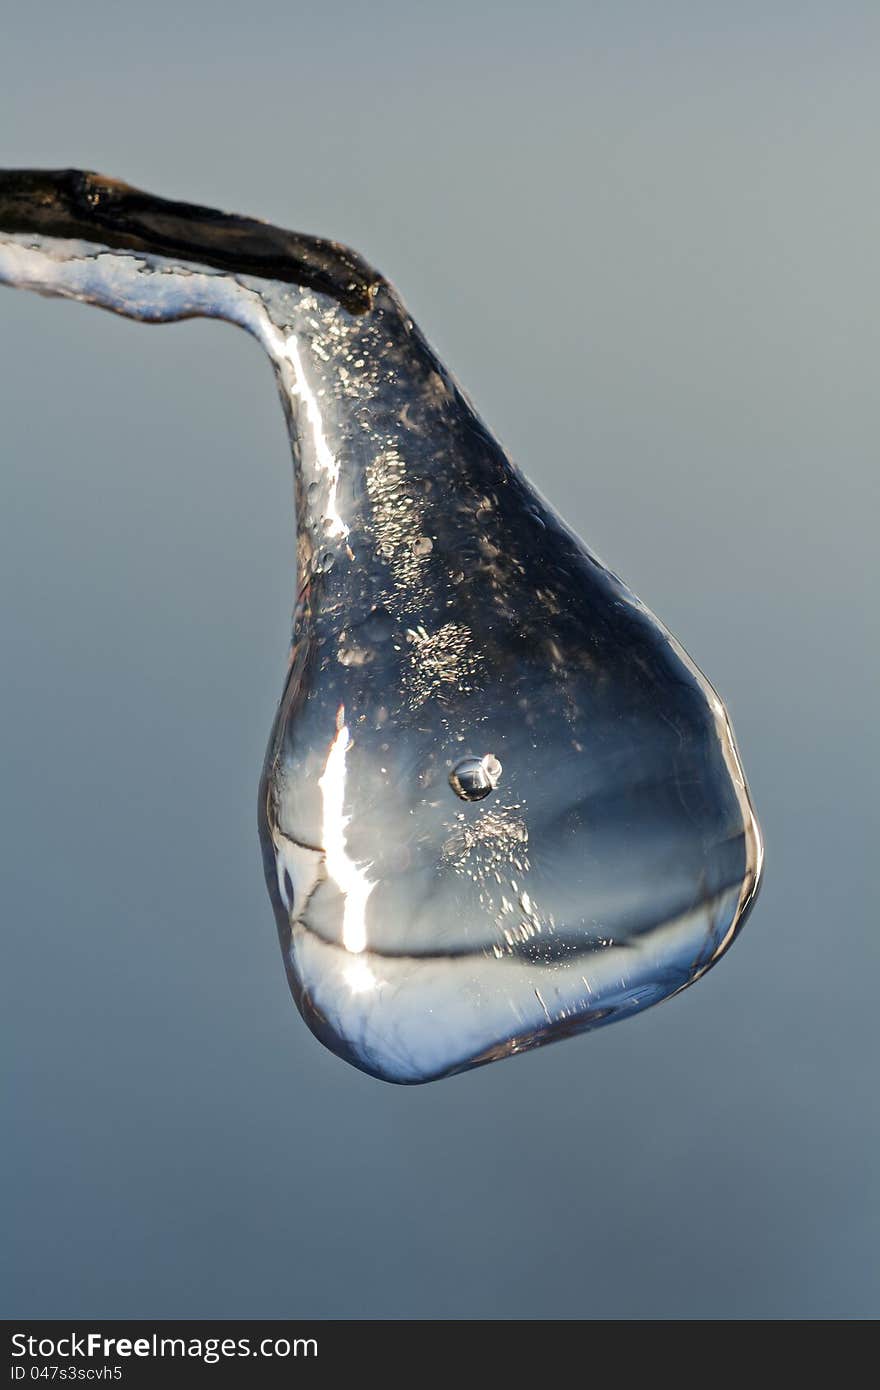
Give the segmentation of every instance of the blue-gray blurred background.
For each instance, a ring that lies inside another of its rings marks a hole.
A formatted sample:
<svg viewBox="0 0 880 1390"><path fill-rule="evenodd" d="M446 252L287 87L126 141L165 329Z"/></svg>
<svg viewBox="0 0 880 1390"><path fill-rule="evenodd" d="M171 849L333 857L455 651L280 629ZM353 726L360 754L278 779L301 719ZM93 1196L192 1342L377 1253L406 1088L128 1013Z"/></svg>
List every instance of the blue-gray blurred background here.
<svg viewBox="0 0 880 1390"><path fill-rule="evenodd" d="M0 810L6 1091L4 1313L8 1316L471 1318L867 1317L879 1313L877 1141L877 493L879 11L874 3L411 3L113 3L7 8L0 57L0 165L88 166L165 195L241 211L351 243L395 280L425 331L536 485L681 638L728 702L767 839L766 888L732 955L696 989L633 1022L425 1088L396 1089L349 1070L311 1039L288 996L255 836L256 781L286 662L294 565L290 462L269 366L247 336L203 321L149 329L88 308L0 292Z"/></svg>

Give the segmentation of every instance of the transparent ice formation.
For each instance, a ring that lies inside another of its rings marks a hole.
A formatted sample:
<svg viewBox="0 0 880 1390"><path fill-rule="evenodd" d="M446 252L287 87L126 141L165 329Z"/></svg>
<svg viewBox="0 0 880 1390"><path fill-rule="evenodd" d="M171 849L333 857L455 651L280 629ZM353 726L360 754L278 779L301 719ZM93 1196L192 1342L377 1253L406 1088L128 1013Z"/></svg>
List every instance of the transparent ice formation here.
<svg viewBox="0 0 880 1390"><path fill-rule="evenodd" d="M201 315L228 319L253 333L273 362L290 430L295 469L298 575L289 668L259 787L259 823L266 875L291 989L309 1028L335 1053L375 1076L403 1083L427 1081L620 1019L662 1000L701 977L731 944L757 891L762 845L727 715L715 692L674 639L623 583L594 557L511 463L411 320L391 285L346 247L150 195L76 170L0 172L0 282L94 303L137 319L159 321Z"/></svg>

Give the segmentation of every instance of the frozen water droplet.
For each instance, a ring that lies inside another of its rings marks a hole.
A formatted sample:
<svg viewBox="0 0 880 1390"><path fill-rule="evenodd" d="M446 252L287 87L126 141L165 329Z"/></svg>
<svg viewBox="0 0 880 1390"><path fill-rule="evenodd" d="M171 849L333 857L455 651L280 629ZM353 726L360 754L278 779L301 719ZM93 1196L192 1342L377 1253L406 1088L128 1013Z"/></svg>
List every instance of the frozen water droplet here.
<svg viewBox="0 0 880 1390"><path fill-rule="evenodd" d="M711 685L648 609L574 536L510 463L408 318L388 283L346 247L146 195L77 171L0 173L0 281L84 300L151 322L203 315L228 319L253 333L272 358L288 417L297 478L298 596L289 669L267 754L260 794L260 830L266 876L293 995L310 1028L333 1052L374 1075L398 1082L428 1081L630 1015L697 981L728 948L755 897L761 869L761 843L729 721Z"/></svg>
<svg viewBox="0 0 880 1390"><path fill-rule="evenodd" d="M449 775L449 782L455 792L463 801L479 801L490 795L497 785L502 771L500 762L490 753L482 757L468 757L458 762Z"/></svg>

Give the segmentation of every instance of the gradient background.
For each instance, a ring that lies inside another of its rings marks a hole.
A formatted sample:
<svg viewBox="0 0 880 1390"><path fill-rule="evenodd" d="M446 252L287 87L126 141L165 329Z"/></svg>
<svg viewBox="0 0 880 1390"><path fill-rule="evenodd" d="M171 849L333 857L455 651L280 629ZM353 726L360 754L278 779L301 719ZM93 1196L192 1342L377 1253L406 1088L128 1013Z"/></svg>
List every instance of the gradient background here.
<svg viewBox="0 0 880 1390"><path fill-rule="evenodd" d="M207 322L148 329L87 308L0 292L0 863L5 951L4 1314L11 1317L864 1317L878 1314L876 597L880 17L876 4L492 3L153 4L53 3L5 13L0 64L0 165L89 166L163 194L250 213L351 243L395 280L430 338L542 491L679 636L728 701L768 844L766 887L740 944L698 988L631 1023L426 1088L395 1089L350 1070L315 1044L290 1003L262 875L255 823L257 777L285 666L294 569L290 464L269 366L247 336Z"/></svg>

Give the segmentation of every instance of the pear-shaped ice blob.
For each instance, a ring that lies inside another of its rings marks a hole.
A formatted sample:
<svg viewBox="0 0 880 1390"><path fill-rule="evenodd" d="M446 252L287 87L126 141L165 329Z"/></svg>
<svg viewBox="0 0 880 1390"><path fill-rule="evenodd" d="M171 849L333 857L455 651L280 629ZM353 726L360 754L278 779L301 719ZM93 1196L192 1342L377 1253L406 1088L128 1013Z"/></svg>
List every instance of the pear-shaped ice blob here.
<svg viewBox="0 0 880 1390"><path fill-rule="evenodd" d="M390 285L346 248L187 205L166 203L107 180L71 172L0 174L0 279L155 321L201 314L230 319L258 337L273 361L290 426L296 478L298 588L287 682L267 755L258 804L266 873L292 992L309 1027L331 1050L371 1074L396 1082L427 1081L627 1016L682 989L706 971L730 944L756 892L761 862L760 839L725 709L709 684L653 615L585 548L510 462L416 328Z"/></svg>

